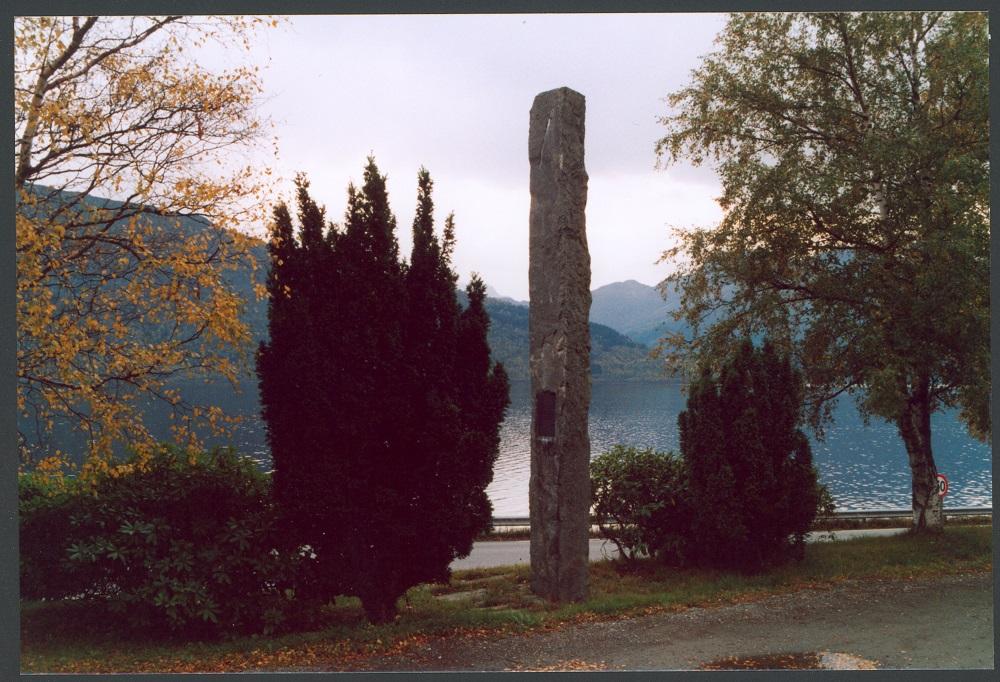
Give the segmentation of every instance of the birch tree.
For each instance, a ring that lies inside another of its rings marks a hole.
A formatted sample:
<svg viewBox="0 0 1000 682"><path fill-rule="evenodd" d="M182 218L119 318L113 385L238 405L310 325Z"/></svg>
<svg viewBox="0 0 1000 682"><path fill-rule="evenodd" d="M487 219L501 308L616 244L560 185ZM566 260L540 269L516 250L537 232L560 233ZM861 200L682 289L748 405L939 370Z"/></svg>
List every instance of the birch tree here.
<svg viewBox="0 0 1000 682"><path fill-rule="evenodd" d="M804 371L811 422L821 428L838 396L853 395L863 415L894 422L905 445L912 477L913 527L939 528L942 518L931 439L931 414L955 407L972 434L986 441L990 433L989 271L988 34L985 13L874 13L740 14L731 16L713 51L693 73L689 85L668 97L672 110L662 119L667 131L656 151L667 164L685 158L715 165L722 181L724 218L715 227L679 233L679 246L663 255L678 264L667 284L682 290L682 315L696 328L694 339L665 338L666 357L677 367L693 355L718 362L732 350L737 338L764 333L793 354Z"/></svg>
<svg viewBox="0 0 1000 682"><path fill-rule="evenodd" d="M88 445L86 472L107 468L113 444L125 443L142 452L152 439L141 418L140 404L149 399L166 401L176 409L175 436L180 440L192 439L196 423L222 426L223 416L214 408L185 404L169 384L171 378L215 374L235 379L251 339L239 316L242 300L224 281L226 271L253 266L248 254L253 241L235 229L258 220L258 200L269 173L248 156L252 146L261 143L264 123L255 111L262 84L254 67L209 70L197 60L215 42L248 50L254 28L267 22L254 18L76 16L72 17L20 17L15 20L14 156L16 205L17 331L17 405L21 424L34 425L21 433L22 449L62 422L85 432Z"/></svg>

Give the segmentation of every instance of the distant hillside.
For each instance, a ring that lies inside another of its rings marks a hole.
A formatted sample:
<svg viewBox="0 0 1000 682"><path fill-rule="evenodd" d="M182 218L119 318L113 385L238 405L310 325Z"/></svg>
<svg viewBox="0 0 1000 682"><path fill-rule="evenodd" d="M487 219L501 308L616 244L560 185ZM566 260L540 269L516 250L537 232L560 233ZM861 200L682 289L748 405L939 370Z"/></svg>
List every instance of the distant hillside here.
<svg viewBox="0 0 1000 682"><path fill-rule="evenodd" d="M648 347L624 336L613 328L592 321L590 325L591 339L591 369L594 380L633 380L662 378L660 365L650 358ZM491 321L488 339L495 360L501 361L512 380L530 380L529 365L530 342L528 325L529 309L525 303L508 298L496 298L487 296L485 307ZM243 318L250 328L256 345L267 337L267 301L257 301L252 294L249 272L232 274L234 288L244 294L248 302ZM265 248L261 247L255 254L259 260L256 277L265 278L269 265ZM458 291L458 299L463 306L468 303L464 291Z"/></svg>
<svg viewBox="0 0 1000 682"><path fill-rule="evenodd" d="M673 321L671 313L680 306L678 294L671 290L667 300L662 297L658 288L646 285L634 280L629 280L602 286L592 291L592 304L590 312L590 321L610 328L640 345L651 348L668 333L688 330L686 323ZM524 307L528 307L528 302L505 297L488 286L487 295L493 299Z"/></svg>
<svg viewBox="0 0 1000 682"><path fill-rule="evenodd" d="M268 262L267 250L263 241L254 239L251 254L257 266L254 272L248 268L227 270L222 273L222 278L226 285L241 295L246 302L241 319L253 330L266 329L267 303L256 299L253 286L266 282ZM109 212L113 215L124 214L131 215L140 212L139 207L114 200L76 194L35 185L31 189L37 197L38 203L30 207L22 207L26 212L44 216L56 208L75 207L74 211L86 211L96 209ZM230 238L227 230L217 230L202 216L167 217L150 212L142 212L143 224L148 224L158 239L173 240L178 233L187 237L205 237L206 251L220 244L220 240ZM154 325L144 324L142 328L132 331L153 338L158 334ZM108 236L123 235L125 221L121 220L111 225ZM168 327L173 327L173 322L161 323Z"/></svg>
<svg viewBox="0 0 1000 682"><path fill-rule="evenodd" d="M638 380L662 378L660 365L649 357L648 343L655 339L654 325L664 318L656 316L665 309L663 304L653 305L651 301L658 296L654 289L633 281L600 288L594 292L594 311L591 320L591 367L593 380ZM496 295L491 289L485 305L491 320L489 339L494 358L502 362L512 380L530 379L529 362L528 303ZM231 414L257 415L259 411L256 378L251 367L236 393L224 379L205 381L201 379L177 377L169 381L190 403L215 404ZM226 284L244 297L245 306L241 316L250 329L253 340L251 355L261 340L267 339L267 300L256 300L253 284L263 282L267 276L269 261L265 245L260 242L251 250L257 267L254 273L249 268L225 272ZM147 218L163 231L176 230L187 235L203 232L217 237L222 235L199 217L184 218L177 225L174 220L149 214ZM168 424L168 411L162 405L153 404L148 411L149 426L166 436ZM55 443L71 451L82 449L77 436L64 432L56 435ZM47 194L45 203L71 203L78 200L77 196L59 193ZM111 209L122 205L115 201L87 197L83 203ZM159 334L154 325L143 325L132 332L154 338ZM637 315L638 323L630 323L629 315ZM459 291L459 300L465 300L464 292ZM45 188L38 189L45 196Z"/></svg>
<svg viewBox="0 0 1000 682"><path fill-rule="evenodd" d="M675 322L670 313L679 307L679 301L675 292L671 291L669 298L665 300L658 289L633 280L629 280L599 287L592 292L593 301L590 313L591 321L607 325L638 343L648 346L652 346L667 333L686 329L684 322Z"/></svg>
<svg viewBox="0 0 1000 682"><path fill-rule="evenodd" d="M613 379L617 380L650 379L660 378L660 366L650 358L649 349L625 337L610 327L592 322L590 326L591 342L591 373L595 380ZM503 363L510 377L515 380L526 380L530 378L529 365L530 342L528 325L529 308L522 303L487 297L485 306L491 320L491 324L488 338L495 359ZM459 300L465 306L466 300L464 292L459 292Z"/></svg>
<svg viewBox="0 0 1000 682"><path fill-rule="evenodd" d="M654 316L649 305L639 306L619 296L609 304L625 310L609 323L593 314L591 320L592 372L595 379L642 379L659 377L659 366L648 357L648 350L643 347L644 336L625 338L620 331L637 327L626 323L628 310L644 316L641 324L647 324ZM529 346L528 329L529 308L526 303L500 295L489 287L486 308L492 320L489 338L494 357L504 363L512 379L527 379ZM267 301L254 297L254 284L265 281L269 265L266 247L261 241L252 249L257 271L251 272L249 268L225 272L225 282L244 297L245 303L242 318L250 329L254 348L267 337ZM175 225L174 220L149 214L148 219L162 231L178 230L187 235L202 232L217 236L218 232L200 218L185 218ZM634 281L600 288L594 292L595 309L600 309L600 302L608 297L608 292L635 289L631 298L645 303L649 292L656 296L655 290ZM82 202L104 208L115 208L123 204L112 200L88 197ZM47 196L48 203L69 203L78 200L78 195L54 193ZM136 329L136 333L155 334L153 329ZM464 292L459 290L459 298L464 300ZM39 193L44 194L46 188L39 188ZM247 391L256 393L255 387Z"/></svg>

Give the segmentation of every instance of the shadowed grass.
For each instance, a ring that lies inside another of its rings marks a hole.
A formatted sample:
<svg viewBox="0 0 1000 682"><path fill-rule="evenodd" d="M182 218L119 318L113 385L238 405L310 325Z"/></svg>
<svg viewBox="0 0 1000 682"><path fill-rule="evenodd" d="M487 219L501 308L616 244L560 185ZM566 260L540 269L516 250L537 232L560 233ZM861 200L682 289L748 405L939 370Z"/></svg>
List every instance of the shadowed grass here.
<svg viewBox="0 0 1000 682"><path fill-rule="evenodd" d="M646 560L629 567L613 562L595 562L590 569L591 598L580 604L554 605L534 597L529 590L530 569L526 566L486 568L455 572L450 585L425 585L411 589L400 603L400 618L393 624L377 626L367 625L358 599L342 598L324 610L319 629L270 637L246 637L214 642L157 641L128 631L119 619L83 602L29 603L22 604L22 670L34 672L173 672L340 668L360 665L366 656L413 651L430 638L442 636L485 636L553 627L568 622L747 600L771 593L829 585L845 579L879 578L896 580L991 569L991 526L949 528L942 535L874 537L808 545L805 560L753 575L665 566ZM466 593L454 602L438 597Z"/></svg>

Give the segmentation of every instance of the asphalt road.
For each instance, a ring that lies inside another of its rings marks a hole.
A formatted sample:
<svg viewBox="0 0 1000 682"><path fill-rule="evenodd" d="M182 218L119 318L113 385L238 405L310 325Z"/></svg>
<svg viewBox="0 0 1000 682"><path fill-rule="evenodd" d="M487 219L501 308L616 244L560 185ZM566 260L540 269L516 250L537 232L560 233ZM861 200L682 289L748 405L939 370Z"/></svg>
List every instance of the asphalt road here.
<svg viewBox="0 0 1000 682"><path fill-rule="evenodd" d="M475 543L469 557L455 561L450 565L453 570L490 567L530 563L530 544L528 540L482 541ZM859 530L846 530L811 533L807 536L807 542L828 541L858 537L891 535L905 532L905 529L863 529ZM590 561L597 561L607 558L616 558L618 553L613 544L601 539L590 539Z"/></svg>
<svg viewBox="0 0 1000 682"><path fill-rule="evenodd" d="M741 667L732 661L763 660L771 668L807 666L773 664L811 657L844 669L992 669L995 664L993 649L993 581L990 572L908 580L847 581L825 589L810 589L770 596L747 603L693 608L638 617L577 624L553 630L501 637L444 637L431 640L397 654L359 661L345 669L366 670L471 670L475 671L518 670L687 670ZM996 679L989 673L976 679Z"/></svg>

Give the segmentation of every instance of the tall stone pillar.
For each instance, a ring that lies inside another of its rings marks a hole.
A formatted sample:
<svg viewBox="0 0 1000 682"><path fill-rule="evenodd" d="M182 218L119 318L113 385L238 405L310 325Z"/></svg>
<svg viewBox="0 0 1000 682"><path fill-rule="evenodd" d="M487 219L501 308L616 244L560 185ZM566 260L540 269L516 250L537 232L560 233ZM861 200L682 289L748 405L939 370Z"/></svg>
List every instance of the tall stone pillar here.
<svg viewBox="0 0 1000 682"><path fill-rule="evenodd" d="M565 87L537 94L530 112L529 139L530 183L530 254L529 277L530 309L530 365L533 399L529 501L531 530L531 588L538 595L557 601L579 601L587 598L590 491L588 414L590 398L589 354L590 260L586 236L585 213L588 177L584 164L584 133L585 101L582 95Z"/></svg>

